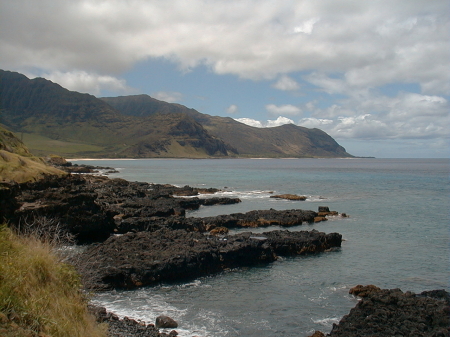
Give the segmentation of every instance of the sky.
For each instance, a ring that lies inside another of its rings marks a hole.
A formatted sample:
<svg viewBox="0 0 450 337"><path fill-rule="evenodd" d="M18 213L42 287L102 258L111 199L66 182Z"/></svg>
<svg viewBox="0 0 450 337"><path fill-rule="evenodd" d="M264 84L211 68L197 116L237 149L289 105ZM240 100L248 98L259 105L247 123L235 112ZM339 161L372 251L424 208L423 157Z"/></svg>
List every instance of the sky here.
<svg viewBox="0 0 450 337"><path fill-rule="evenodd" d="M449 158L450 42L450 2L446 0L239 0L57 0L0 0L0 69L21 72L30 78L44 77L71 90L92 94L98 97L146 94L164 101L178 103L210 115L228 117L256 127L272 127L288 123L324 130L353 155L386 158Z"/></svg>

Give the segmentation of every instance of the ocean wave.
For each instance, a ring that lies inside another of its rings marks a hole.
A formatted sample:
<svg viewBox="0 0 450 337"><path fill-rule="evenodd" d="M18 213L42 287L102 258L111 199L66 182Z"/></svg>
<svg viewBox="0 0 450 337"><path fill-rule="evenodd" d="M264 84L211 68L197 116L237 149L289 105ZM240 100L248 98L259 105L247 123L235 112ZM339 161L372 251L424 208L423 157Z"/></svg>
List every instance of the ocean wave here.
<svg viewBox="0 0 450 337"><path fill-rule="evenodd" d="M269 198L272 196L281 193L281 192L269 190L250 190L248 191L220 191L213 194L200 194L196 197L206 198L217 197L231 197L243 199L247 200L248 199L270 199L271 202L286 202L297 203L300 201L295 201L283 199ZM324 200L331 201L330 197L324 197L320 195L306 195L306 202L323 202Z"/></svg>
<svg viewBox="0 0 450 337"><path fill-rule="evenodd" d="M319 324L324 326L328 328L331 328L334 322L335 324L339 323L340 318L336 317L325 317L327 318L313 319L312 320L315 324Z"/></svg>

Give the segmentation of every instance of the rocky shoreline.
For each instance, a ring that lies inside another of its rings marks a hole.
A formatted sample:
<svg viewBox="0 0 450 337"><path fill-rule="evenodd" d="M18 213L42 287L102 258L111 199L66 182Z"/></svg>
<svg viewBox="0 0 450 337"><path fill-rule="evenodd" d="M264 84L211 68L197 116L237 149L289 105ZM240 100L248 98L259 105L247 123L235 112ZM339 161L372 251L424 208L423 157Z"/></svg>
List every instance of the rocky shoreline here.
<svg viewBox="0 0 450 337"><path fill-rule="evenodd" d="M129 233L119 236L113 236L101 244L92 246L77 257L80 261L78 265L87 277L90 288L99 289L124 288L129 289L166 282L191 280L200 276L209 275L229 269L273 262L278 256L299 255L322 252L341 245L342 237L336 233L326 234L314 230L298 232L280 231L266 232L261 234L245 233L223 236L205 235L201 233L182 230L161 229L154 232L145 232Z"/></svg>
<svg viewBox="0 0 450 337"><path fill-rule="evenodd" d="M403 293L400 289L381 289L372 285L364 286L358 285L351 289L349 293L362 298L355 307L336 324L334 324L330 333L326 335L318 331L309 337L352 337L369 336L374 337L397 336L426 337L448 337L450 333L450 294L444 290L423 291L420 295L408 291Z"/></svg>
<svg viewBox="0 0 450 337"><path fill-rule="evenodd" d="M272 209L201 218L186 217L186 211L197 209L202 206L226 205L242 202L237 198L219 198L212 195L220 190L211 188L205 189L129 181L88 174L70 174L64 177L48 177L37 182L20 184L2 183L0 187L0 218L20 232L33 231L49 237L56 237L70 240L75 244L88 244L88 248L71 259L82 275L86 287L94 290L117 289L131 289L167 282L190 280L200 276L215 274L233 268L271 263L281 256L291 256L322 253L340 248L343 237L338 233L326 234L315 230L303 231L278 230L255 234L251 232L251 228L274 226L289 227L326 220L328 216L347 216L330 210L325 206L319 207L318 212L298 209L279 211ZM108 323L111 336L177 336L176 329L169 333L160 333L158 327L129 319L121 319L101 308L92 309L99 321ZM384 303L388 300L375 300L383 293L379 292L363 299L332 331L329 336L365 336L354 332L356 326L373 327L373 323L366 320L367 303ZM448 293L442 310L442 299L437 299L428 294L417 296L408 296L408 301L423 301L422 311L428 315L434 315L430 308L438 308L439 313L448 313ZM399 290L387 295L402 313L407 311L405 306L399 307L402 297ZM432 319L432 325L440 327L435 334L419 334L416 336L442 336L442 319ZM388 316L378 316L378 329L392 324ZM69 166L71 172L91 172L96 168L74 167ZM421 331L435 331L428 328L429 319L420 320ZM230 235L229 230L235 228L246 228L248 232ZM425 303L423 298L434 298L439 304ZM370 336L386 336L372 331ZM408 307L418 305L411 302ZM207 197L199 195L212 194Z"/></svg>

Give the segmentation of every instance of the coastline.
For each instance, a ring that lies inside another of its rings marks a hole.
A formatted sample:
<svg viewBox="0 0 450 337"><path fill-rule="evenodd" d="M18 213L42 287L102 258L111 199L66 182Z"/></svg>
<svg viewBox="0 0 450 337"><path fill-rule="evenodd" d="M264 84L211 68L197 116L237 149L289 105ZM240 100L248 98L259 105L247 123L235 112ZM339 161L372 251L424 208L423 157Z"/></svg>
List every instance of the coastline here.
<svg viewBox="0 0 450 337"><path fill-rule="evenodd" d="M95 158L94 160L96 160ZM419 336L419 335L418 334L418 336Z"/></svg>

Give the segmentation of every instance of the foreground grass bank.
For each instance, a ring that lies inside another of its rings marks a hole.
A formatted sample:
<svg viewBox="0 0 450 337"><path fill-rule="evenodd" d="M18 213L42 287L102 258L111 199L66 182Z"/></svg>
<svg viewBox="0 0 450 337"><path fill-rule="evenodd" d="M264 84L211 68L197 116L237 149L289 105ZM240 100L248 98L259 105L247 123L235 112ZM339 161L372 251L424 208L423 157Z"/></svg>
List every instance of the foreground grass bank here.
<svg viewBox="0 0 450 337"><path fill-rule="evenodd" d="M78 275L71 266L60 262L57 256L53 254L51 246L34 238L17 236L5 226L0 226L0 335L5 337L38 336L90 336L95 337L106 336L107 327L96 323L94 317L87 312L87 300L81 291L81 283Z"/></svg>

